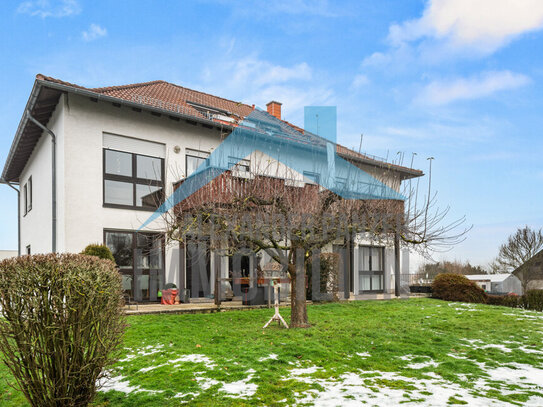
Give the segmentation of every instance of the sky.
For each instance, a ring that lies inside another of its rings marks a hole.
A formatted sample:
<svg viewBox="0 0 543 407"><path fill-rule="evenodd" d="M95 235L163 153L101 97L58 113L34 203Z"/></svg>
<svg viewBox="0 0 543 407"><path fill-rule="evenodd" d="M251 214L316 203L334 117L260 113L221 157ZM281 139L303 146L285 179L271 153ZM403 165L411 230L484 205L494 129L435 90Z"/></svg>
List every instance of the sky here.
<svg viewBox="0 0 543 407"><path fill-rule="evenodd" d="M449 209L448 221L466 216L465 226L473 226L465 241L445 253L435 253L434 259L467 261L484 267L497 253L498 247L516 228L526 225L536 228L543 227L543 112L543 2L538 0L384 0L380 1L238 0L132 1L34 0L4 2L0 16L0 94L4 95L0 117L0 163L4 163L37 73L43 74L88 87L118 85L159 79L262 107L272 99L282 102L283 118L302 126L304 105L337 105L338 143L409 166L428 172L432 162L431 190L437 192L438 207ZM16 192L0 184L0 249L17 249ZM421 190L428 187L428 175L419 181Z"/></svg>

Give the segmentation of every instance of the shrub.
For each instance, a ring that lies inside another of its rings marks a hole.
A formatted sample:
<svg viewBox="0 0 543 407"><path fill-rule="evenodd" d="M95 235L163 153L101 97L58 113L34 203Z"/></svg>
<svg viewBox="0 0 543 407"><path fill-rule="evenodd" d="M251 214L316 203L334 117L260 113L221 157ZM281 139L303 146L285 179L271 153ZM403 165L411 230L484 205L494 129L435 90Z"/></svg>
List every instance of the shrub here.
<svg viewBox="0 0 543 407"><path fill-rule="evenodd" d="M449 301L455 301L475 303L486 303L487 296L484 290L468 279L464 275L445 273L436 276L432 285L432 295L433 297Z"/></svg>
<svg viewBox="0 0 543 407"><path fill-rule="evenodd" d="M108 260L115 261L114 257L111 251L106 245L98 244L89 244L83 251L81 254L99 257L99 258Z"/></svg>
<svg viewBox="0 0 543 407"><path fill-rule="evenodd" d="M526 309L539 311L543 311L543 290L538 290L534 289L532 290L528 290L522 297L522 306Z"/></svg>
<svg viewBox="0 0 543 407"><path fill-rule="evenodd" d="M306 268L308 282L306 292L307 298L310 298L315 301L339 301L338 290L339 292L339 284L338 280L339 276L339 254L335 253L320 253L319 258L320 273L319 276L319 288L317 293L313 293L312 262L307 263Z"/></svg>
<svg viewBox="0 0 543 407"><path fill-rule="evenodd" d="M92 256L73 254L51 254L18 257L0 262L0 333L0 355L17 382L17 386L26 397L32 406L71 407L88 405L94 397L97 382L102 376L105 368L113 363L122 338L124 327L121 305L121 280L113 262Z"/></svg>
<svg viewBox="0 0 543 407"><path fill-rule="evenodd" d="M505 306L515 308L519 308L522 304L521 297L515 294L499 295L495 295L487 294L487 304L492 305Z"/></svg>

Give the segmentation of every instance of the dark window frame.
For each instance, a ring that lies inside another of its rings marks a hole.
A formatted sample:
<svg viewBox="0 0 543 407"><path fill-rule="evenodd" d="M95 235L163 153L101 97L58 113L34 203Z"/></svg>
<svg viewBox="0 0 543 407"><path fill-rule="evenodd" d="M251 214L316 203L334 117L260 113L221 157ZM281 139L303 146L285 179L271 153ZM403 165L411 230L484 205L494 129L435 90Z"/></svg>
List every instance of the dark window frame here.
<svg viewBox="0 0 543 407"><path fill-rule="evenodd" d="M371 276L378 275L382 276L382 289L373 289L373 283L370 277L370 290L360 290L360 281L359 282L358 293L381 293L385 292L386 288L385 286L384 275L386 267L385 260L385 247L381 246L363 246L358 246L359 251L358 268L358 276L359 280L360 280L360 274L365 274ZM361 263L361 249L370 248L369 266L369 270L363 270L363 260ZM372 261L373 258L372 251L376 249L379 250L381 258L381 270L373 270L373 266Z"/></svg>
<svg viewBox="0 0 543 407"><path fill-rule="evenodd" d="M132 263L130 267L117 267L119 272L121 275L125 274L134 276L134 272L135 266L134 262L135 260L133 254L138 247L138 235L150 235L161 240L160 249L161 247L161 257L162 271L164 275L166 271L165 256L166 241L164 233L149 231L138 231L127 229L123 229L103 228L103 244L107 245L107 233L132 234L132 245L131 249L132 257ZM152 268L141 268L142 275L149 275L144 272L149 273Z"/></svg>
<svg viewBox="0 0 543 407"><path fill-rule="evenodd" d="M23 216L26 216L32 209L32 176L30 176L25 184L24 183L23 190L23 204L24 208L23 212Z"/></svg>
<svg viewBox="0 0 543 407"><path fill-rule="evenodd" d="M155 212L159 205L155 207L137 206L137 185L150 186L158 187L162 188L162 193L160 197L160 203L164 202L165 194L165 162L164 158L112 149L104 148L103 151L103 201L103 207ZM132 205L109 203L106 202L106 181L112 181L123 182L132 184ZM107 151L119 152L120 153L130 154L132 162L132 176L128 176L106 173L106 157ZM137 156L147 157L160 160L161 164L161 180L154 180L137 177Z"/></svg>
<svg viewBox="0 0 543 407"><path fill-rule="evenodd" d="M28 188L28 192L27 190L28 195L27 202L27 213L31 211L32 210L33 196L33 187L32 176L30 176L27 182Z"/></svg>
<svg viewBox="0 0 543 407"><path fill-rule="evenodd" d="M248 159L239 158L231 156L229 156L228 159L228 167L232 170L236 170L240 172L250 172L250 160Z"/></svg>
<svg viewBox="0 0 543 407"><path fill-rule="evenodd" d="M27 206L28 198L28 188L26 182L23 187L23 197L24 215L22 216L26 216L28 212L28 204Z"/></svg>

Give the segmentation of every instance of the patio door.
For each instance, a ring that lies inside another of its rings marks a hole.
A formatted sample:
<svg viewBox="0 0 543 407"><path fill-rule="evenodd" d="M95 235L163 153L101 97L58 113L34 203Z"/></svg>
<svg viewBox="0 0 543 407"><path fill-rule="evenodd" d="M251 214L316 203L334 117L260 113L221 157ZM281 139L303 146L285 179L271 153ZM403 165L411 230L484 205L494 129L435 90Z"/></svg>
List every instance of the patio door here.
<svg viewBox="0 0 543 407"><path fill-rule="evenodd" d="M164 284L164 261L163 238L162 234L125 231L105 230L104 237L105 244L109 247L112 252L122 277L122 283L123 291L136 301L158 301L158 291L162 289Z"/></svg>
<svg viewBox="0 0 543 407"><path fill-rule="evenodd" d="M359 278L358 280L359 284L358 291L361 293L371 293L384 292L384 249L381 247L359 247L358 253L359 255L358 263L359 271Z"/></svg>
<svg viewBox="0 0 543 407"><path fill-rule="evenodd" d="M199 239L199 240L187 238L186 251L186 286L190 291L191 298L202 298L211 296L210 249L209 239Z"/></svg>

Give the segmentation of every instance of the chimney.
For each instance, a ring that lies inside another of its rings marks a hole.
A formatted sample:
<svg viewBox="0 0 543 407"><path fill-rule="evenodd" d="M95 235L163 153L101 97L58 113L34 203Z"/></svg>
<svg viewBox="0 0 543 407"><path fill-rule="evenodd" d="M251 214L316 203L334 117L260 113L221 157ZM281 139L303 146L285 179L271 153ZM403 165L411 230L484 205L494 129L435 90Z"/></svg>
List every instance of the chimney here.
<svg viewBox="0 0 543 407"><path fill-rule="evenodd" d="M283 104L276 101L272 101L268 103L267 104L267 112L272 115L279 119L281 119L281 105Z"/></svg>

